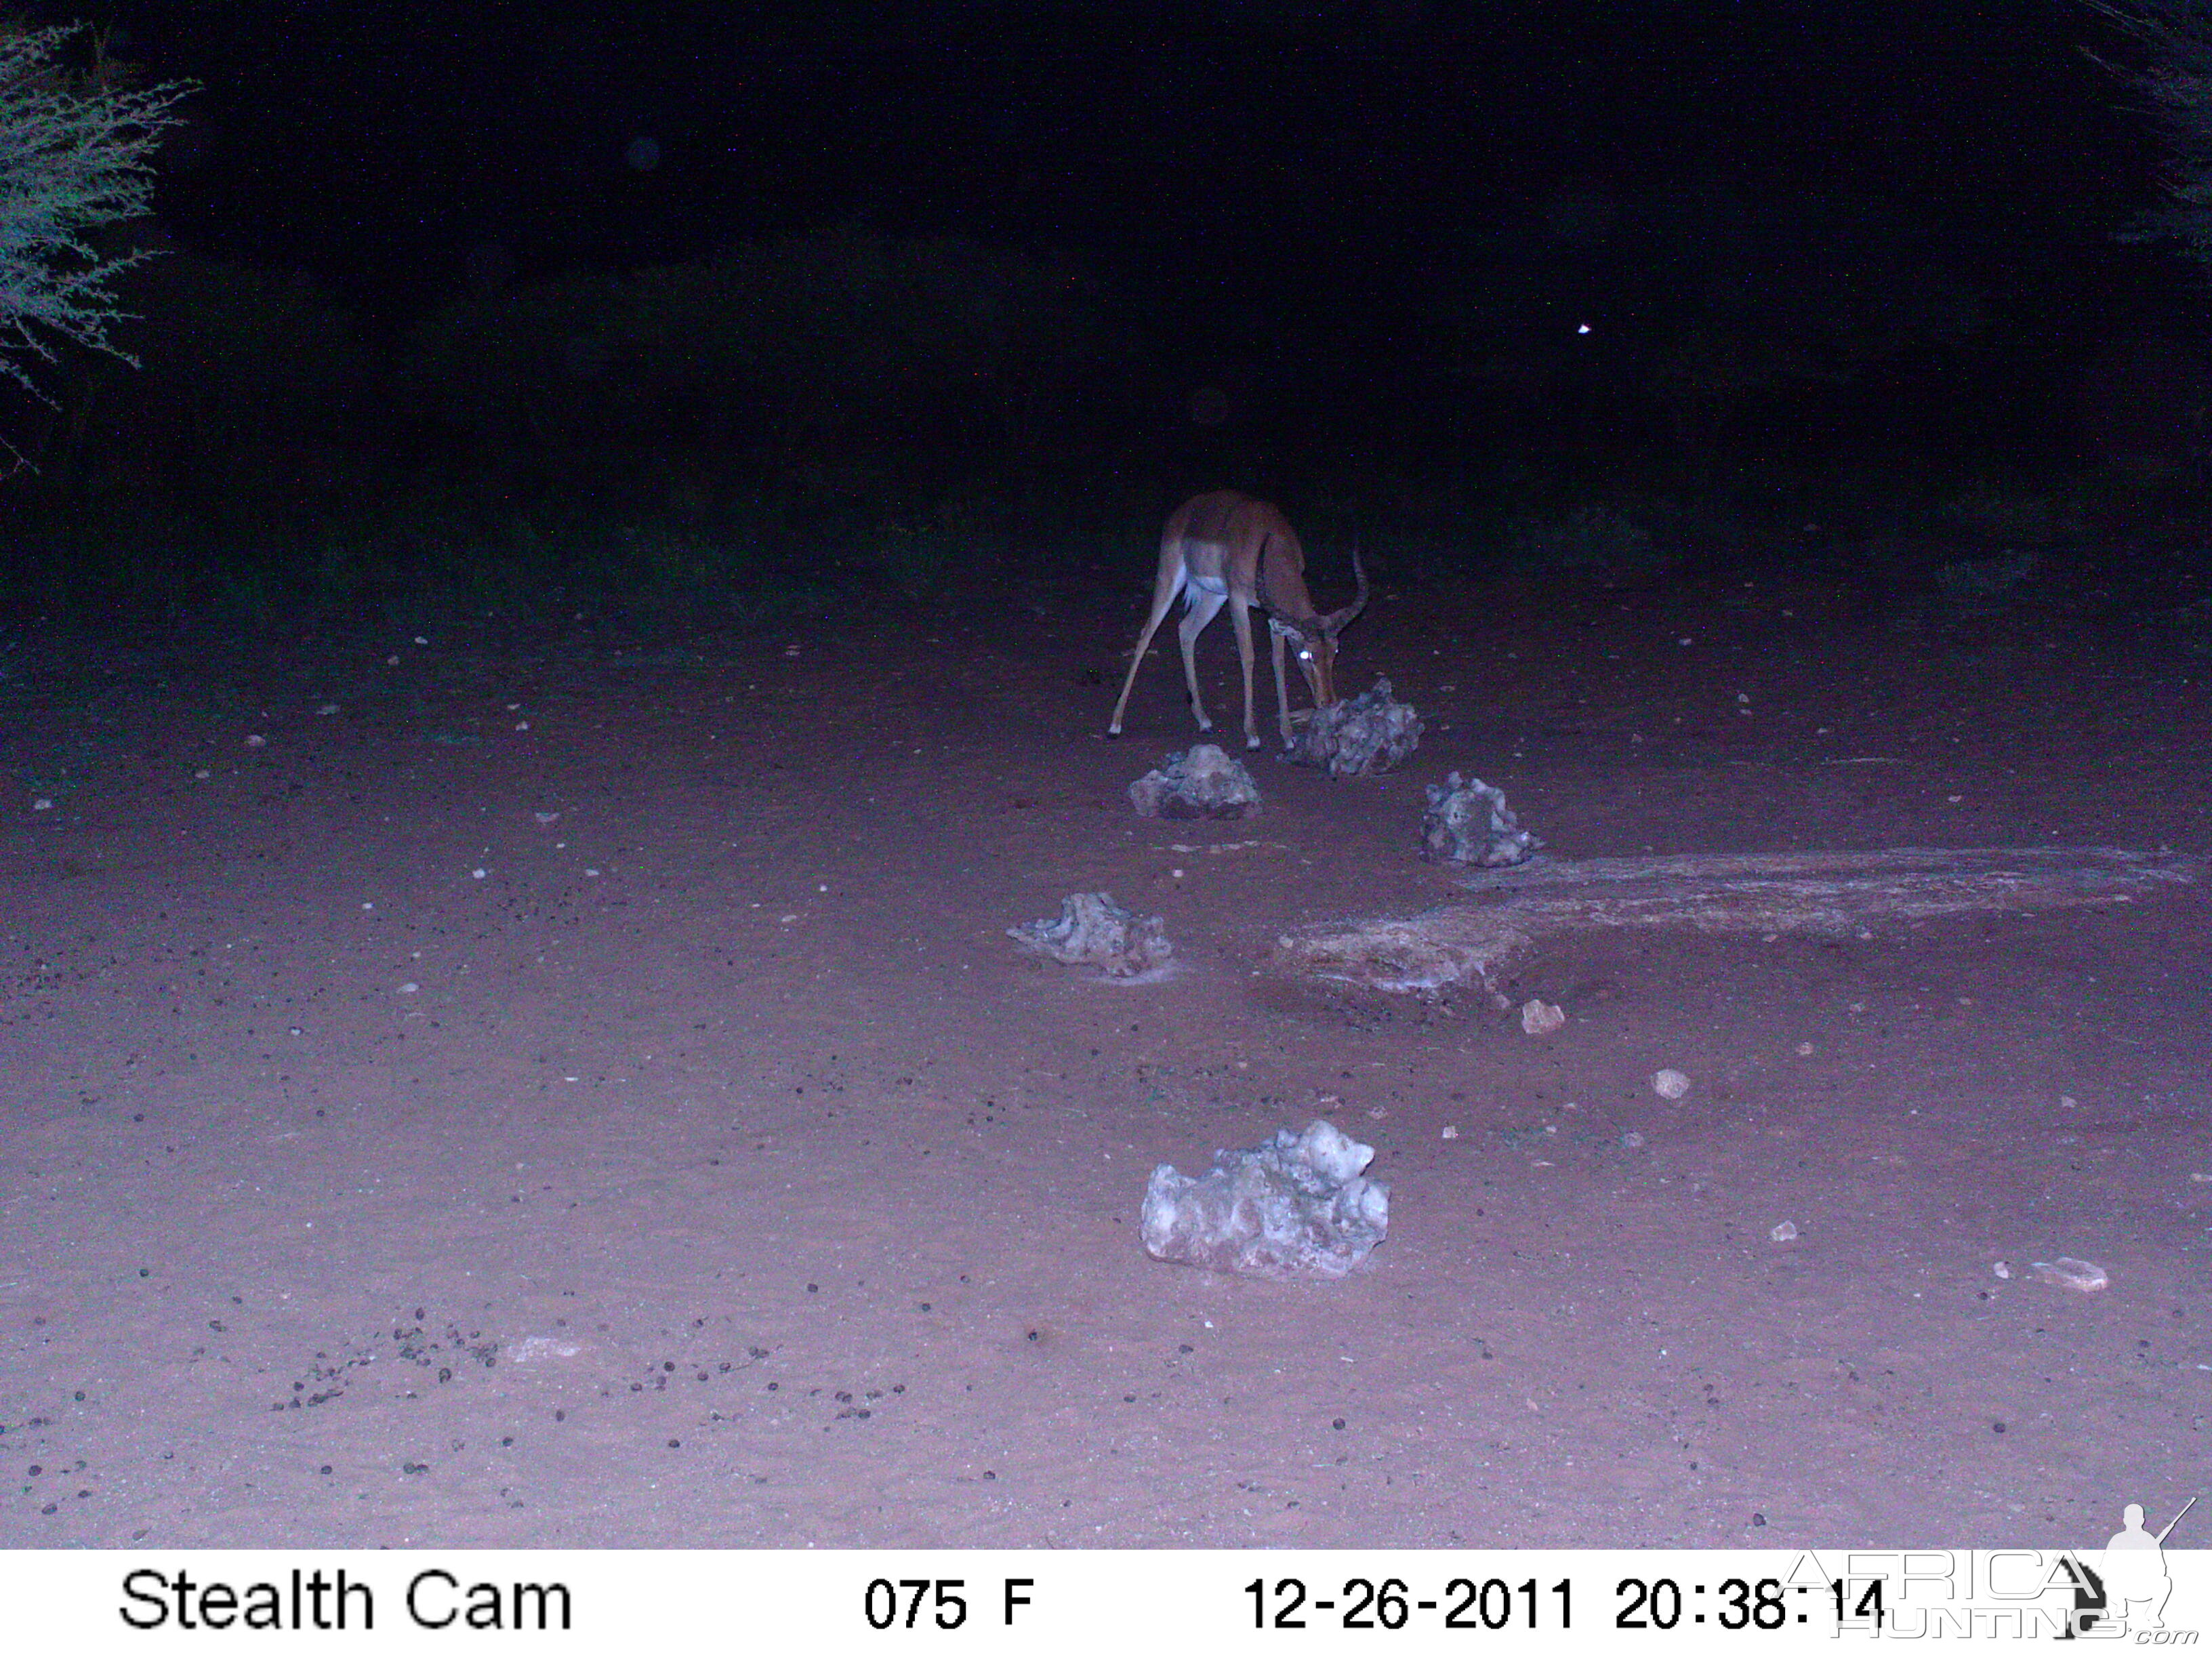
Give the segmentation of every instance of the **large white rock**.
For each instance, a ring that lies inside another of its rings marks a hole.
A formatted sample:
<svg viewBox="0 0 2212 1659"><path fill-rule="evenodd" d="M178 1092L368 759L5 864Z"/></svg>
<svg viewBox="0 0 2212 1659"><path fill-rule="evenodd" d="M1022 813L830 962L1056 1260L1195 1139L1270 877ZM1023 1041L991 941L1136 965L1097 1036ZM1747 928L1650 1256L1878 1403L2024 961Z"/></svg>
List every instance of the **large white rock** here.
<svg viewBox="0 0 2212 1659"><path fill-rule="evenodd" d="M1148 1185L1139 1225L1145 1249L1157 1260L1206 1268L1277 1278L1340 1278L1361 1265L1388 1231L1389 1188L1361 1176L1375 1149L1353 1140L1326 1120L1316 1120L1302 1133L1284 1129L1260 1146L1245 1152L1218 1151L1216 1166L1204 1177L1184 1177L1168 1164L1157 1166Z"/></svg>

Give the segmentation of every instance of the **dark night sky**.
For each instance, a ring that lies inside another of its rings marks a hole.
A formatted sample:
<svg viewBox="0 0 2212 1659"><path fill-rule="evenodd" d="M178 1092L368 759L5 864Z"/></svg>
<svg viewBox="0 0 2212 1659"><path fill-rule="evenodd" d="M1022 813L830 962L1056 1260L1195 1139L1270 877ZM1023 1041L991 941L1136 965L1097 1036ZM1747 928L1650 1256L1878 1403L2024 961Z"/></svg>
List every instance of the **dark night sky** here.
<svg viewBox="0 0 2212 1659"><path fill-rule="evenodd" d="M523 276L580 262L619 268L699 257L734 240L838 221L1072 252L1143 301L1227 314L1245 307L1389 308L1404 288L1542 221L1547 203L1719 187L1761 198L1841 188L1887 199L1989 279L2022 258L2067 262L2093 285L2119 262L2107 234L2148 193L2157 152L2120 86L2082 52L2117 49L2099 18L2059 0L1875 3L1100 3L626 4L590 21L550 20L539 3L290 5L260 0L170 0L117 8L152 74L203 81L193 129L173 146L161 212L185 244L227 257L307 268L370 313L403 313L458 287L470 257L513 259ZM638 139L659 147L649 170L627 160Z"/></svg>

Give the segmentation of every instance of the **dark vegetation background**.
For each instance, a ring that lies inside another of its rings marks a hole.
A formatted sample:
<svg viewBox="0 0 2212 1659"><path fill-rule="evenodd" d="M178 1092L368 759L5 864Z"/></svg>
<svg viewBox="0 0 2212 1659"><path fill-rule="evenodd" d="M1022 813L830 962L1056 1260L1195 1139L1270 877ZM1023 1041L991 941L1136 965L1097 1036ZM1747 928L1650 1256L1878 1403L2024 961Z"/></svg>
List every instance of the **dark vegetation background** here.
<svg viewBox="0 0 2212 1659"><path fill-rule="evenodd" d="M128 231L168 251L128 276L118 337L145 366L73 356L48 376L55 408L9 392L0 416L38 468L0 486L8 614L166 629L190 621L283 631L458 615L745 622L830 601L959 602L1020 580L1127 594L1133 628L1160 518L1186 492L1227 484L1278 499L1304 531L1326 603L1352 536L1399 586L1574 571L1609 581L1839 574L1983 603L2033 594L2197 623L2195 573L2205 532L2205 295L2185 259L2117 234L2158 200L2166 151L2140 86L2145 43L2081 4L1374 0L1342 3L630 3L585 23L528 4L294 6L264 0L171 0L96 9L109 50L146 80L203 82L161 153L157 216Z"/></svg>

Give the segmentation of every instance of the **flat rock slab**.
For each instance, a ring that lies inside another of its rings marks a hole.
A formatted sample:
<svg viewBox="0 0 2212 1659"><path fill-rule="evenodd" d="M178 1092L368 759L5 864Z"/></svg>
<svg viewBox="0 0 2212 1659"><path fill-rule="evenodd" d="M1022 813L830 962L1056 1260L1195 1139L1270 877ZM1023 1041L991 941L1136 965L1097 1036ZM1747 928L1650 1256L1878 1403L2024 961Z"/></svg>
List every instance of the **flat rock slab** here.
<svg viewBox="0 0 2212 1659"><path fill-rule="evenodd" d="M1704 933L1870 937L1884 925L1956 915L2140 903L2191 888L2198 882L2203 861L2175 853L2077 847L1952 849L1901 848L1872 852L1678 855L1569 861L1546 858L1510 868L1469 870L1458 878L1472 899L1409 918L1317 925L1279 937L1273 967L1294 977L1395 994L1433 994L1470 981L1490 988L1499 969L1540 936L1560 932L1628 927L1677 927Z"/></svg>

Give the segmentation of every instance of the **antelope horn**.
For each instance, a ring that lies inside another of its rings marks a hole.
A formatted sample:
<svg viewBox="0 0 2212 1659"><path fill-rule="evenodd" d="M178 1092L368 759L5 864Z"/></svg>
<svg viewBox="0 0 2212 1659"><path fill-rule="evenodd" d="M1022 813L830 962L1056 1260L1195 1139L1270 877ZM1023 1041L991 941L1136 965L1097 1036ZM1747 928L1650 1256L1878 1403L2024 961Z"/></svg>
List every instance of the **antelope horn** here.
<svg viewBox="0 0 2212 1659"><path fill-rule="evenodd" d="M1357 586L1356 598L1348 605L1320 618L1318 625L1324 635L1333 640L1336 634L1355 619L1364 609L1369 599L1370 590L1356 543L1352 556Z"/></svg>

